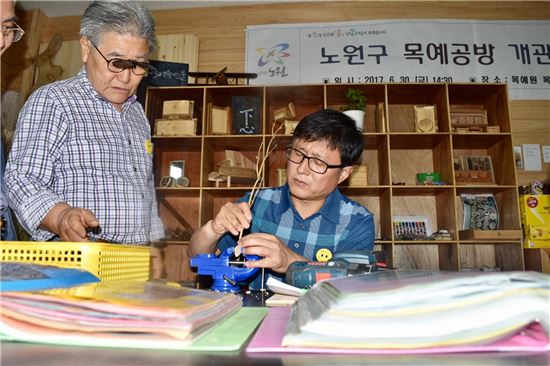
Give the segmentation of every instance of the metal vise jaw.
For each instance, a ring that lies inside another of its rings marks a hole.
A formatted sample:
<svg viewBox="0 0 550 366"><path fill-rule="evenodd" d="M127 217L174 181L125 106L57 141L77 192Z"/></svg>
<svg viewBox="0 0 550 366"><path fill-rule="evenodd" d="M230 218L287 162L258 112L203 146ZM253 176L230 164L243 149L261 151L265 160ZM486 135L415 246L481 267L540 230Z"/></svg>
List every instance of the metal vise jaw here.
<svg viewBox="0 0 550 366"><path fill-rule="evenodd" d="M199 275L208 275L213 277L213 283L210 289L220 292L238 292L240 289L236 283L247 279L255 274L260 268L248 268L244 267L244 262L233 262L229 260L234 255L234 248L231 247L223 251L217 258L215 254L200 254L194 257L190 261L191 267L197 267ZM245 256L246 260L258 260L259 256L252 255Z"/></svg>

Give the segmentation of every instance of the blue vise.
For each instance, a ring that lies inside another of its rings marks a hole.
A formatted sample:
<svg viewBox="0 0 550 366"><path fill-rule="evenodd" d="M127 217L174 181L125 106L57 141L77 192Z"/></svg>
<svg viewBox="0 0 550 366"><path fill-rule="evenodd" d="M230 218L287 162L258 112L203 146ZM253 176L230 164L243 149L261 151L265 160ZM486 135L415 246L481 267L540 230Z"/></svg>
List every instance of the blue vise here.
<svg viewBox="0 0 550 366"><path fill-rule="evenodd" d="M260 268L248 268L244 266L245 261L230 261L233 256L235 248L231 247L223 251L217 258L215 254L200 254L194 257L190 261L191 267L197 267L199 275L208 275L213 277L213 283L210 289L220 292L237 292L241 289L237 286L237 282L245 280L254 275ZM249 256L244 256L246 260L257 260L260 258L254 254Z"/></svg>

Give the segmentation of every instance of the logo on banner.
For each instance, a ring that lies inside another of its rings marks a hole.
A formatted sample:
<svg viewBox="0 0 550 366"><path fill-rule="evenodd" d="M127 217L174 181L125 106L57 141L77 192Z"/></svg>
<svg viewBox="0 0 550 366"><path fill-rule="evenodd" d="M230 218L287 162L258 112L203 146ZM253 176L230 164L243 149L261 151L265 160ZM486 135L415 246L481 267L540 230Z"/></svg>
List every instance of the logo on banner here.
<svg viewBox="0 0 550 366"><path fill-rule="evenodd" d="M280 43L270 48L257 48L256 51L262 55L258 58L257 66L262 67L267 66L267 70L259 73L267 75L271 77L284 77L288 76L285 65L284 58L290 57L292 55L288 52L285 51L289 49L289 43Z"/></svg>

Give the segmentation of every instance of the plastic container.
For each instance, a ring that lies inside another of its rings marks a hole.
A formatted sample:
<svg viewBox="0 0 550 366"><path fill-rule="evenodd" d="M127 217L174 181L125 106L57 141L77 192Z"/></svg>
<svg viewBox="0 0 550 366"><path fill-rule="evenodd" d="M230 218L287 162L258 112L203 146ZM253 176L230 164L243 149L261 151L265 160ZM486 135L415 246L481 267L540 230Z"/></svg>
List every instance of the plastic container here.
<svg viewBox="0 0 550 366"><path fill-rule="evenodd" d="M64 267L85 269L98 277L102 281L129 280L149 280L150 248L146 246L134 246L118 244L64 242L40 242L2 241L0 245L2 256L2 261L13 262L23 262Z"/></svg>

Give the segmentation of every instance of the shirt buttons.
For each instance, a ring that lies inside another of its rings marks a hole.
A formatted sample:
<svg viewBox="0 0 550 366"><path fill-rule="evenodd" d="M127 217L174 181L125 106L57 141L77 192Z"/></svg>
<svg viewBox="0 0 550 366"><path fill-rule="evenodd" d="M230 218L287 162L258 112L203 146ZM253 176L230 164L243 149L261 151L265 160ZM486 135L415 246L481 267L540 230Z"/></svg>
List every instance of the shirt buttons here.
<svg viewBox="0 0 550 366"><path fill-rule="evenodd" d="M137 172L137 169L134 165L133 170L135 172Z"/></svg>
<svg viewBox="0 0 550 366"><path fill-rule="evenodd" d="M298 243L296 243L294 244L295 248L299 248L300 244Z"/></svg>
<svg viewBox="0 0 550 366"><path fill-rule="evenodd" d="M132 144L130 139L129 141L128 139L128 144L131 145Z"/></svg>

